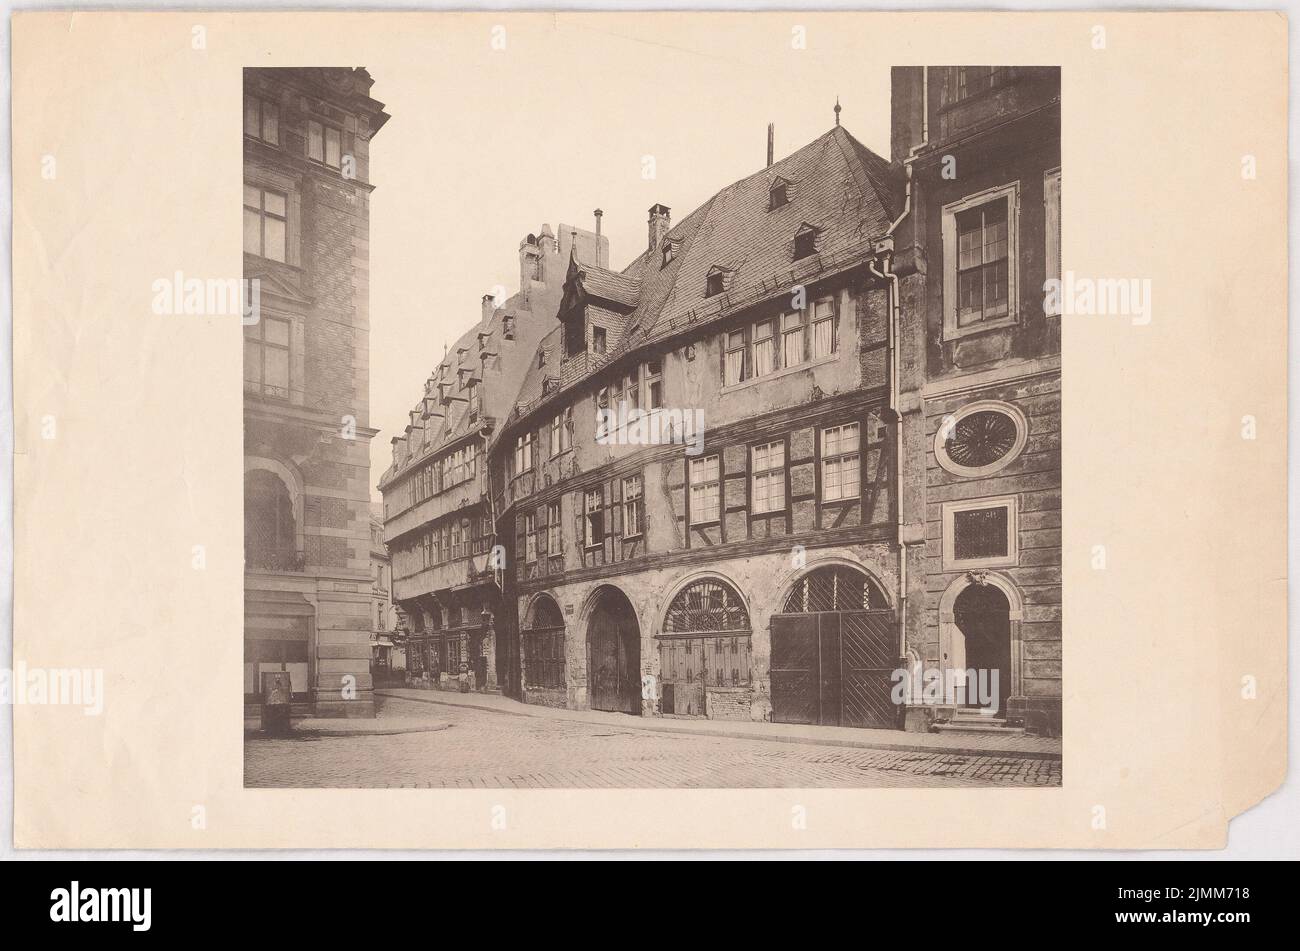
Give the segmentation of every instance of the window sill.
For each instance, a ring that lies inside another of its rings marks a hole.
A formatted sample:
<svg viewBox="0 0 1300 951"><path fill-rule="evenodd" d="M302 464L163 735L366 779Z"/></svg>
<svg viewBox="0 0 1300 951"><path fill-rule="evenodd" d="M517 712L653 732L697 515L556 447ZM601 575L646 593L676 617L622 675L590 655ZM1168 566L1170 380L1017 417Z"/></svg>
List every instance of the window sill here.
<svg viewBox="0 0 1300 951"><path fill-rule="evenodd" d="M964 327L957 327L951 317L945 319L944 340L948 341L1014 326L1019 322L1015 313L1007 316L980 322Z"/></svg>
<svg viewBox="0 0 1300 951"><path fill-rule="evenodd" d="M689 525L691 529L715 527L716 526L720 526L722 520L718 519L700 522L693 522Z"/></svg>
<svg viewBox="0 0 1300 951"><path fill-rule="evenodd" d="M997 556L984 558L954 559L944 559L942 568L946 571L965 571L995 568L1014 567L1017 563L1017 555Z"/></svg>
<svg viewBox="0 0 1300 951"><path fill-rule="evenodd" d="M756 376L738 383L724 385L720 391L725 394L744 390L753 386L834 362L839 355L838 351L826 356L822 357L790 367L785 367L760 376Z"/></svg>

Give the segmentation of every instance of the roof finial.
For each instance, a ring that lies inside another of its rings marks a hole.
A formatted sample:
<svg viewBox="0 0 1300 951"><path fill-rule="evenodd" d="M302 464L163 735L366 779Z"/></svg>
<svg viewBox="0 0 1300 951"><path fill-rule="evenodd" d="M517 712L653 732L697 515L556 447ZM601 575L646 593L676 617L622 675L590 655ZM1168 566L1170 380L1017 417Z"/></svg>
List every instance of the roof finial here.
<svg viewBox="0 0 1300 951"><path fill-rule="evenodd" d="M840 118L841 108L838 96L837 96L834 108L835 120L835 126L840 127Z"/></svg>

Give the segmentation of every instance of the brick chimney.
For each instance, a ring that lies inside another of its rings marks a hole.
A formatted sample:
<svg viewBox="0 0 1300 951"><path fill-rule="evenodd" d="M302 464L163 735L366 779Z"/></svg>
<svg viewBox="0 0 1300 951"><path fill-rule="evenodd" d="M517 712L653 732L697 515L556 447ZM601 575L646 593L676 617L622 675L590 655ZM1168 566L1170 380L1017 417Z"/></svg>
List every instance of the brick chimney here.
<svg viewBox="0 0 1300 951"><path fill-rule="evenodd" d="M649 209L648 228L648 246L650 251L654 251L659 245L671 227L670 214L670 208L661 204L655 204Z"/></svg>

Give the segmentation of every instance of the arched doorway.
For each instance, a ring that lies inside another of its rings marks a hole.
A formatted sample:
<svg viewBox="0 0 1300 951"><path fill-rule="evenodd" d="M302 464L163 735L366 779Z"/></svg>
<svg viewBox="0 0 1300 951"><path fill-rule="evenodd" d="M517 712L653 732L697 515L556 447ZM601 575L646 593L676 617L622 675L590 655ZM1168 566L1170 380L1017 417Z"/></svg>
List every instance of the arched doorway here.
<svg viewBox="0 0 1300 951"><path fill-rule="evenodd" d="M958 595L953 605L953 621L961 637L955 638L952 647L952 668L962 674L957 679L956 703L988 709L996 705L997 715L1004 716L1011 691L1011 607L1006 595L995 584L970 584Z"/></svg>
<svg viewBox="0 0 1300 951"><path fill-rule="evenodd" d="M697 716L706 716L706 694L709 688L728 688L747 687L751 684L752 631L748 612L736 588L719 578L709 577L693 581L681 588L672 598L657 639L660 663L662 712L666 714Z"/></svg>
<svg viewBox="0 0 1300 951"><path fill-rule="evenodd" d="M603 586L596 592L588 617L588 639L590 704L593 709L640 715L640 633L634 609L624 594L613 586Z"/></svg>
<svg viewBox="0 0 1300 951"><path fill-rule="evenodd" d="M796 579L783 598L784 612L771 616L771 669L772 721L879 728L898 728L902 712L892 699L893 673L899 666L898 622L880 586L864 571L846 564L819 565Z"/></svg>

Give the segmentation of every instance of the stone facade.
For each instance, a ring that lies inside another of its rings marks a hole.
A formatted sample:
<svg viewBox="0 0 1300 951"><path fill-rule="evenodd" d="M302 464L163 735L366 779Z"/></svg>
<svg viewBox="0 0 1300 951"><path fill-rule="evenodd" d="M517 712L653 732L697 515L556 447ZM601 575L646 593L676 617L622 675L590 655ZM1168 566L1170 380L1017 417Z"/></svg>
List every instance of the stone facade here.
<svg viewBox="0 0 1300 951"><path fill-rule="evenodd" d="M321 716L374 716L370 636L373 626L369 494L369 348L368 277L369 141L389 117L369 94L372 80L363 68L246 69L245 74L244 196L245 278L259 282L260 318L244 328L245 534L245 704L258 707L263 673L288 669L297 713Z"/></svg>
<svg viewBox="0 0 1300 951"><path fill-rule="evenodd" d="M943 67L894 69L893 159L908 169L910 212L893 238L892 266L902 288L899 358L904 461L901 536L908 545L908 660L927 670L962 668L973 654L973 638L1009 641L1003 674L1004 716L1039 733L1060 734L1062 674L1060 317L1045 312L1044 281L1060 275L1060 77L1058 68ZM961 251L980 233L1005 241L986 254L996 262L984 270L1003 297L985 294L981 303L963 294L959 281L979 269ZM1005 546L962 552L961 518L995 518L1009 533ZM909 709L909 724L918 729L951 715L950 705L926 704ZM1005 455L980 458L1000 438Z"/></svg>

